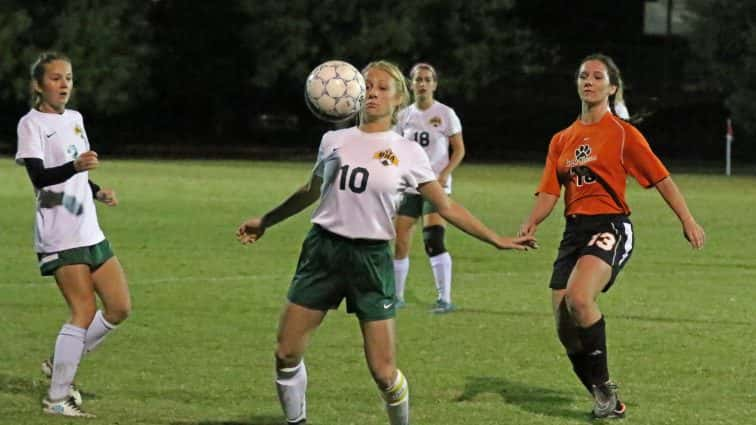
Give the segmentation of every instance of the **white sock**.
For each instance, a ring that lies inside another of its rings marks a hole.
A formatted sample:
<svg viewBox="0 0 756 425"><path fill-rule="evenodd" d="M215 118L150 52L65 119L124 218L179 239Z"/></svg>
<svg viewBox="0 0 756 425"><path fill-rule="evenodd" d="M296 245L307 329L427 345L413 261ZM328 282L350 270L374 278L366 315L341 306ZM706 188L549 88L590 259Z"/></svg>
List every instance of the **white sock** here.
<svg viewBox="0 0 756 425"><path fill-rule="evenodd" d="M391 425L409 425L409 388L408 383L401 371L397 369L397 375L395 380L391 387L381 392L386 404L387 413Z"/></svg>
<svg viewBox="0 0 756 425"><path fill-rule="evenodd" d="M84 343L86 333L86 329L69 324L64 324L60 331L56 341L53 366L53 371L50 388L48 392L48 396L50 400L60 400L67 397L83 353Z"/></svg>
<svg viewBox="0 0 756 425"><path fill-rule="evenodd" d="M290 368L285 368L277 369L276 384L278 395L284 414L288 422L297 422L306 418L306 399L307 371L303 360L297 366Z"/></svg>
<svg viewBox="0 0 756 425"><path fill-rule="evenodd" d="M92 351L102 342L109 332L118 327L110 323L105 319L101 310L98 310L92 322L86 332L84 347L85 354Z"/></svg>
<svg viewBox="0 0 756 425"><path fill-rule="evenodd" d="M452 265L452 260L450 255L447 251L443 253L429 258L432 270L435 280L436 287L438 292L438 298L448 303L451 303L451 287Z"/></svg>
<svg viewBox="0 0 756 425"><path fill-rule="evenodd" d="M395 277L396 297L400 300L404 301L404 295L406 280L408 275L410 263L409 257L402 259L394 259L394 273Z"/></svg>

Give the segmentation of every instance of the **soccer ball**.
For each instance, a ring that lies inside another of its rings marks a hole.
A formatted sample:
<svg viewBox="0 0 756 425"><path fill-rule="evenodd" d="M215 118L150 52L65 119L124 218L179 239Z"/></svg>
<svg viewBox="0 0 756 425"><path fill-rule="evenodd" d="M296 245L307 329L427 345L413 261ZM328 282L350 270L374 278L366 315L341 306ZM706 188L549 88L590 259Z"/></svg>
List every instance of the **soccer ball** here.
<svg viewBox="0 0 756 425"><path fill-rule="evenodd" d="M366 92L364 79L361 73L353 66L346 62L338 60L330 60L316 67L308 76L305 86L305 101L308 107L317 118L331 122L343 122L355 116L361 108L364 101Z"/></svg>

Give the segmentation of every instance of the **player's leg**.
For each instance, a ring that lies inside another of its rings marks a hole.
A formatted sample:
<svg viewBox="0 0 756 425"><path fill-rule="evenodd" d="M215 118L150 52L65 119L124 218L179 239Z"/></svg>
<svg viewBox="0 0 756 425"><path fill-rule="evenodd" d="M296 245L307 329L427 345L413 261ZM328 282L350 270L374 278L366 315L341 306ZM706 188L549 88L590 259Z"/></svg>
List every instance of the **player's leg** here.
<svg viewBox="0 0 756 425"><path fill-rule="evenodd" d="M131 309L131 300L126 277L123 269L117 257L112 256L92 273L95 289L103 303L104 311L99 309L87 331L85 343L85 353L92 351L101 343L110 331L114 329L129 316Z"/></svg>
<svg viewBox="0 0 756 425"><path fill-rule="evenodd" d="M90 325L95 314L96 304L94 289L94 283L91 276L89 265L83 264L71 264L61 266L55 270L54 275L58 286L71 311L71 318L68 323L63 325L57 337L54 352L51 382L47 397L43 400L44 410L47 413L71 416L88 416L79 409L72 395L72 386L83 353L86 330Z"/></svg>
<svg viewBox="0 0 756 425"><path fill-rule="evenodd" d="M303 356L311 334L319 326L327 312L308 308L289 302L285 306L280 319L277 337L277 345L275 353L276 363L276 385L280 402L288 423L292 424L303 423L306 419L306 400L307 374Z"/></svg>
<svg viewBox="0 0 756 425"><path fill-rule="evenodd" d="M587 375L592 386L608 381L608 373L606 351L606 337L603 318L598 305L596 299L611 277L611 267L598 257L591 255L583 255L576 263L573 269L564 292L563 305L567 312L560 312L565 316L563 322L571 320L576 326L576 333L580 350L576 353L585 356L584 361ZM564 346L569 350L574 347Z"/></svg>
<svg viewBox="0 0 756 425"><path fill-rule="evenodd" d="M592 394L592 387L587 360L587 356L584 352L578 333L578 325L570 315L564 300L565 289L552 290L552 305L556 324L557 334L573 367L574 372L589 393Z"/></svg>
<svg viewBox="0 0 756 425"><path fill-rule="evenodd" d="M362 320L360 324L364 341L364 350L368 366L372 376L383 396L391 425L409 425L409 387L406 379L400 370L396 368L395 357L395 335L394 318L381 320L367 321Z"/></svg>
<svg viewBox="0 0 756 425"><path fill-rule="evenodd" d="M569 316L577 325L577 336L581 350L576 353L580 358L582 369L578 376L589 381L596 403L593 410L593 414L598 417L624 417L625 407L619 400L616 393L616 386L610 381L608 368L605 321L596 301L599 295L612 278L612 267L603 260L593 255L583 255L577 262L571 274L564 295L564 304Z"/></svg>
<svg viewBox="0 0 756 425"><path fill-rule="evenodd" d="M454 307L451 301L452 275L452 259L445 246L445 238L446 222L437 212L425 214L423 220L424 224L423 235L425 251L428 256L434 278L435 285L438 293L436 306L432 310L437 313L445 313L453 311Z"/></svg>
<svg viewBox="0 0 756 425"><path fill-rule="evenodd" d="M409 254L411 246L411 241L417 217L402 215L397 215L395 219L395 228L396 232L394 256L393 262L397 302L397 307L401 308L405 304L404 292L410 264Z"/></svg>

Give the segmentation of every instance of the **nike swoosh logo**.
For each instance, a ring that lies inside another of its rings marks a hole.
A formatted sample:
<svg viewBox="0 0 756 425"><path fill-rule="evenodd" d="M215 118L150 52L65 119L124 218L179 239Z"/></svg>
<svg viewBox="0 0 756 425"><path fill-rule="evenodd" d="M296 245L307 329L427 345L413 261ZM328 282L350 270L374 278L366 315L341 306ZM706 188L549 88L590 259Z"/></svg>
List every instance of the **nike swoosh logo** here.
<svg viewBox="0 0 756 425"><path fill-rule="evenodd" d="M392 303L388 304L383 304L383 308L386 309L388 309L394 304Z"/></svg>
<svg viewBox="0 0 756 425"><path fill-rule="evenodd" d="M49 138L56 134L56 131L53 131L53 132L49 134L45 134L46 138Z"/></svg>

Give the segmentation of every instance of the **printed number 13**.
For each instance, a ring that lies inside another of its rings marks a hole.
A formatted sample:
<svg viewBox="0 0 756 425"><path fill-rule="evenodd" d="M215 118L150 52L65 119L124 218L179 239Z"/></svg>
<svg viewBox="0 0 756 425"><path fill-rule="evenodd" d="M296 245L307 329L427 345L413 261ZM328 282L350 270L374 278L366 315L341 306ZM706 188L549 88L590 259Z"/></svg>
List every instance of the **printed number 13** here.
<svg viewBox="0 0 756 425"><path fill-rule="evenodd" d="M588 244L590 246L596 245L602 249L608 251L612 250L616 242L616 237L611 233L606 232L602 233L594 234Z"/></svg>

